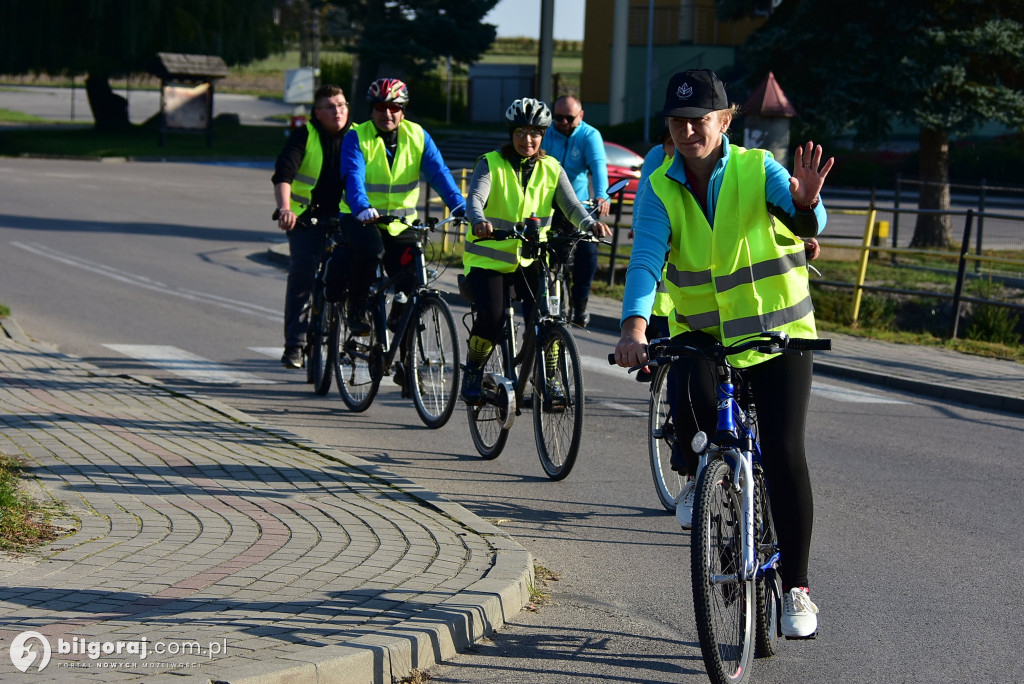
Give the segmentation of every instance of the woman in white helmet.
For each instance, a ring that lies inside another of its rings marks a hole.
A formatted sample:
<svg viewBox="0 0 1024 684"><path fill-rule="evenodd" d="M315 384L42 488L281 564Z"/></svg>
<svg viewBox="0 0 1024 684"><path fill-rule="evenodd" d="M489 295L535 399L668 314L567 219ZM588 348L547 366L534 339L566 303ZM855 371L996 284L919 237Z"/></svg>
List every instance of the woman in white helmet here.
<svg viewBox="0 0 1024 684"><path fill-rule="evenodd" d="M467 239L463 261L466 278L464 285L476 305L476 315L470 334L466 366L461 393L468 405L482 402L481 385L483 368L503 330L504 300L509 287L515 285L528 316L534 304L531 285L536 279L529 270L540 267L533 260L522 258L520 240L496 240L491 237L496 230L508 229L532 216L540 220L540 241L545 239L556 205L579 229L590 230L600 237L611 236L611 230L604 224L593 219L579 201L565 173L556 160L545 155L541 145L545 132L552 122L551 110L544 102L531 98L522 98L514 101L506 110L505 121L511 140L501 148L485 154L476 164L469 186L466 216L472 229Z"/></svg>

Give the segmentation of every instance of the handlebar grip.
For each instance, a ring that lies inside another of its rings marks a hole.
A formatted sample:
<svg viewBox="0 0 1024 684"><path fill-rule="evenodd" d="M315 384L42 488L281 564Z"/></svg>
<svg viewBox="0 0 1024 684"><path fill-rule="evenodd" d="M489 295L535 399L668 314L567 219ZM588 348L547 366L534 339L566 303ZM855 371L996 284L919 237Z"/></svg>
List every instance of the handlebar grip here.
<svg viewBox="0 0 1024 684"><path fill-rule="evenodd" d="M615 358L615 354L613 353L609 353L607 357L609 365L617 365Z"/></svg>
<svg viewBox="0 0 1024 684"><path fill-rule="evenodd" d="M489 239L502 240L507 239L512 237L516 235L515 231L505 229L493 231Z"/></svg>
<svg viewBox="0 0 1024 684"><path fill-rule="evenodd" d="M832 340L829 338L811 339L801 338L789 338L786 348L797 351L809 351L814 350L827 351L832 349Z"/></svg>

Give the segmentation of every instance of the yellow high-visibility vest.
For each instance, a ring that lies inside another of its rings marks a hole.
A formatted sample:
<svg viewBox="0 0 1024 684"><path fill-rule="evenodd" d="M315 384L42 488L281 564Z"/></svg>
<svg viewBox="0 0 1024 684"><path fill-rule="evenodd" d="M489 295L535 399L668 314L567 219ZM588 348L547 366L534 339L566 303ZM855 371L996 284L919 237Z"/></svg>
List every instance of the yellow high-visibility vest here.
<svg viewBox="0 0 1024 684"><path fill-rule="evenodd" d="M652 173L650 183L673 221L665 283L676 311L669 319L672 336L690 330L707 332L726 345L763 331L783 331L794 337L817 338L803 241L768 213L766 209L764 151L730 146L730 157L718 196L713 229L691 192L666 175L667 165ZM731 357L730 362L737 367L747 367L770 358L753 351Z"/></svg>
<svg viewBox="0 0 1024 684"><path fill-rule="evenodd" d="M308 134L304 153L302 161L291 184L290 210L297 215L310 207L312 190L316 187L322 169L323 157L323 152L320 142L320 136L318 131L312 124L307 122L306 127ZM338 208L339 213L350 213L350 209L342 198Z"/></svg>
<svg viewBox="0 0 1024 684"><path fill-rule="evenodd" d="M389 164L385 145L372 121L355 126L365 163L365 189L370 205L382 215L400 216L406 218L415 214L419 196L420 168L425 146L424 128L403 118L398 127L398 143L393 163ZM391 235L398 235L408 227L404 223L394 222L384 226Z"/></svg>
<svg viewBox="0 0 1024 684"><path fill-rule="evenodd" d="M488 164L491 183L489 193L484 211L486 220L491 223L494 230L510 230L534 213L540 222L540 240L545 241L550 228L554 211L554 197L562 167L550 156L538 158L524 192L517 172L498 150L483 155ZM468 234L463 259L464 269L467 274L471 268L485 268L504 273L512 272L521 265L528 267L534 260L521 258L521 241L515 239L497 240L485 238L480 239Z"/></svg>

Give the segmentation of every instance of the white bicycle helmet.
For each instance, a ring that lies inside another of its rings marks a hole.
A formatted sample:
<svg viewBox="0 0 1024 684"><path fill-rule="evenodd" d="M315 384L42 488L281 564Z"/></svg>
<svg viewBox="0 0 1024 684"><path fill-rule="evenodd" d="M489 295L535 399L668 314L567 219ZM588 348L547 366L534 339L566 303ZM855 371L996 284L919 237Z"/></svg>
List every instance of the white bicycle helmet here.
<svg viewBox="0 0 1024 684"><path fill-rule="evenodd" d="M514 101L505 112L505 122L510 129L522 126L527 126L546 129L552 124L552 114L548 106L542 101L532 98L522 98Z"/></svg>

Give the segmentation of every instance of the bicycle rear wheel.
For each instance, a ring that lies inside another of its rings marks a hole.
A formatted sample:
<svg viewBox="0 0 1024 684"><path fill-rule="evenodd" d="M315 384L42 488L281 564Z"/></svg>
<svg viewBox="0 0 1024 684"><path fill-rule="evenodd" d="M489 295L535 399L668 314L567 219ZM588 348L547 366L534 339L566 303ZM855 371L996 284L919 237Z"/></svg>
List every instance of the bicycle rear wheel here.
<svg viewBox="0 0 1024 684"><path fill-rule="evenodd" d="M344 341L335 358L335 373L341 398L349 409L355 412L363 412L370 406L377 393L383 373L381 354L375 331L366 336L350 336L346 317L340 314L341 309L339 305L338 326L340 339Z"/></svg>
<svg viewBox="0 0 1024 684"><path fill-rule="evenodd" d="M535 363L533 408L534 428L539 457L545 471L551 479L561 480L569 474L576 460L582 436L584 400L582 365L575 339L563 323L548 323L543 328ZM552 369L556 372L551 376L548 369Z"/></svg>
<svg viewBox="0 0 1024 684"><path fill-rule="evenodd" d="M506 373L508 349L506 343L498 343L494 348L484 368L483 392L486 402L480 405L467 405L470 434L476 449L483 458L490 460L498 457L506 444L510 428L504 427L508 421L512 399L488 377L488 373L503 377Z"/></svg>
<svg viewBox="0 0 1024 684"><path fill-rule="evenodd" d="M723 459L713 459L704 469L698 481L693 515L694 523L691 541L691 576L696 624L703 657L710 680L717 684L736 684L746 679L753 653L754 582L740 580L742 560L742 527L741 504L738 494L732 491L731 469Z"/></svg>
<svg viewBox="0 0 1024 684"><path fill-rule="evenodd" d="M322 396L329 392L331 385L334 365L333 356L337 351L338 343L337 339L338 331L336 308L335 303L323 301L322 296L315 318L311 321L312 329L309 341L310 347L310 356L309 361L311 372L310 378L316 394Z"/></svg>
<svg viewBox="0 0 1024 684"><path fill-rule="evenodd" d="M777 568L770 568L756 582L755 587L757 607L755 629L755 657L761 658L774 656L778 649L779 631L779 612L782 594L781 580ZM770 506L770 501L762 467L756 462L753 467L756 547L758 563L762 566L778 552L778 542Z"/></svg>
<svg viewBox="0 0 1024 684"><path fill-rule="evenodd" d="M455 408L460 378L460 353L455 322L447 303L437 297L430 296L420 299L416 316L411 320L407 339L410 339L406 367L414 405L419 416L426 426L433 429L439 428L448 422Z"/></svg>
<svg viewBox="0 0 1024 684"><path fill-rule="evenodd" d="M648 421L649 450L651 469L656 491L660 501L666 510L675 513L676 500L685 483L685 475L671 470L672 450L677 438L670 410L668 379L670 366L664 365L657 368L652 379Z"/></svg>

